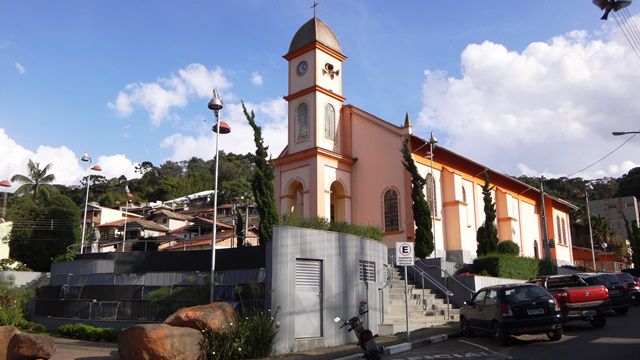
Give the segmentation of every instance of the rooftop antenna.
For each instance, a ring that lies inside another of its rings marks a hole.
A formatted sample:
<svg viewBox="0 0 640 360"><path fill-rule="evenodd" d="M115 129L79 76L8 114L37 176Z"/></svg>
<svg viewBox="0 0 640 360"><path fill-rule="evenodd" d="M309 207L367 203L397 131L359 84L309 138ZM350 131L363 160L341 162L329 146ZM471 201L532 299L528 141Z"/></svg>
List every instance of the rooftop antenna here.
<svg viewBox="0 0 640 360"><path fill-rule="evenodd" d="M313 8L313 12L314 16L312 17L316 18L316 7L317 7L319 3L314 0L313 1L313 5L310 7Z"/></svg>

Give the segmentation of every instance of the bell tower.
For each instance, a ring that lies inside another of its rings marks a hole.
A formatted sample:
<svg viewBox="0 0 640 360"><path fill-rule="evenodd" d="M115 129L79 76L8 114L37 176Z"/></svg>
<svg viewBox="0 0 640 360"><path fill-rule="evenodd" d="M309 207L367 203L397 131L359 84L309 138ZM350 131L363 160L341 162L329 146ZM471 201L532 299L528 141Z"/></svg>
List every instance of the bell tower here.
<svg viewBox="0 0 640 360"><path fill-rule="evenodd" d="M345 100L342 94L342 64L346 57L342 54L338 40L332 30L318 18L314 17L307 22L297 31L292 40L288 52L284 57L288 62L288 95L284 98L288 103L288 149L290 154L314 148L320 148L340 154L342 146L340 126L340 111Z"/></svg>

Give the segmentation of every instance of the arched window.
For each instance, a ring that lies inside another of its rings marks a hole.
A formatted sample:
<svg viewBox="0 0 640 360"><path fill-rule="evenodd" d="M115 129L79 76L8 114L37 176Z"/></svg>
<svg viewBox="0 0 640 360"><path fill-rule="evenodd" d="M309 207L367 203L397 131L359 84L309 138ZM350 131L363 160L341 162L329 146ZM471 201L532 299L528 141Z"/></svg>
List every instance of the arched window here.
<svg viewBox="0 0 640 360"><path fill-rule="evenodd" d="M559 244L562 244L563 242L561 230L561 226L560 217L558 216L556 216L556 222L557 232L556 239Z"/></svg>
<svg viewBox="0 0 640 360"><path fill-rule="evenodd" d="M383 198L384 214L384 228L385 232L395 231L399 231L398 198L397 192L393 189L389 189L385 191Z"/></svg>
<svg viewBox="0 0 640 360"><path fill-rule="evenodd" d="M461 187L462 193L462 202L467 203L467 199L465 187L463 186Z"/></svg>
<svg viewBox="0 0 640 360"><path fill-rule="evenodd" d="M538 244L537 240L534 240L534 255L535 259L539 260L539 253Z"/></svg>
<svg viewBox="0 0 640 360"><path fill-rule="evenodd" d="M309 128L309 120L308 107L306 103L301 103L298 107L296 113L296 135L297 141L305 140L308 138Z"/></svg>
<svg viewBox="0 0 640 360"><path fill-rule="evenodd" d="M325 134L325 138L330 140L335 141L335 111L334 107L330 104L326 104L325 109L325 128L324 132Z"/></svg>
<svg viewBox="0 0 640 360"><path fill-rule="evenodd" d="M436 199L435 182L433 177L430 173L426 175L426 199L433 216L438 216L437 212L436 203L437 205Z"/></svg>
<svg viewBox="0 0 640 360"><path fill-rule="evenodd" d="M568 245L568 241L566 227L565 219L563 218L561 219L562 225L562 233L565 245Z"/></svg>

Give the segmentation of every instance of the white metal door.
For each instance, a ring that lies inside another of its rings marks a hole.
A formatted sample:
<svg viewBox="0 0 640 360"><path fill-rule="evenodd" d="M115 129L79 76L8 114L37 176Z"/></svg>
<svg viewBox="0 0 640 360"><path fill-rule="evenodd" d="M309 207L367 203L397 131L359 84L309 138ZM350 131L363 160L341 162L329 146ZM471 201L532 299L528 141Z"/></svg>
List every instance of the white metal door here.
<svg viewBox="0 0 640 360"><path fill-rule="evenodd" d="M295 301L295 338L322 337L322 262L319 260L309 260L297 259L295 272L296 276Z"/></svg>

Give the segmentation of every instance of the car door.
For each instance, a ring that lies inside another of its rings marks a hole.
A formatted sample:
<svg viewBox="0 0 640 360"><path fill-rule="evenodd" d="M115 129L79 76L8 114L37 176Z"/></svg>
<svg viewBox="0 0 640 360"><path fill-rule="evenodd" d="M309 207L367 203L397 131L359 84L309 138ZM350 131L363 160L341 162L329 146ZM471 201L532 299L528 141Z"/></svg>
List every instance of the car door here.
<svg viewBox="0 0 640 360"><path fill-rule="evenodd" d="M498 308L498 297L496 289L492 289L487 291L482 307L480 309L479 320L480 318L480 324L479 326L485 329L491 329L492 325L492 321L497 318L500 311Z"/></svg>
<svg viewBox="0 0 640 360"><path fill-rule="evenodd" d="M466 318L470 326L475 327L480 327L481 321L480 316L480 310L483 305L484 301L487 291L485 290L481 290L473 297L469 303L467 310L465 313Z"/></svg>

